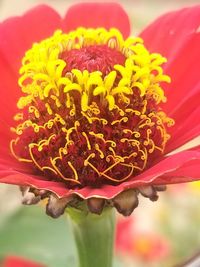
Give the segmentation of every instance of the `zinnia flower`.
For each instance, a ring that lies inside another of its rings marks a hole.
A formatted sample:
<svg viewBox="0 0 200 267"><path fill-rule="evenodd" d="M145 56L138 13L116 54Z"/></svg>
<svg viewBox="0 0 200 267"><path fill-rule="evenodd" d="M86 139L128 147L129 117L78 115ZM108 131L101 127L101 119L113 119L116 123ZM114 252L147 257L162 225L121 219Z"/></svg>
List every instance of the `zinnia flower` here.
<svg viewBox="0 0 200 267"><path fill-rule="evenodd" d="M63 213L67 205L76 207L80 201L85 200L91 212L100 213L105 206L112 205L123 215L129 215L138 204L139 193L153 200L157 200L157 191L163 190L167 184L187 182L200 179L200 148L196 147L174 154L168 154L200 134L199 117L200 113L199 100L200 94L199 71L200 58L199 47L200 35L199 31L200 13L200 6L193 7L170 13L161 17L143 31L139 37L129 37L130 27L127 14L118 4L112 3L96 4L96 3L72 5L63 19L50 7L42 5L31 10L21 17L11 18L0 24L0 64L1 78L0 82L1 92L0 106L1 112L0 167L0 182L21 185L24 196L23 203L32 204L48 196L47 214L56 217Z"/></svg>

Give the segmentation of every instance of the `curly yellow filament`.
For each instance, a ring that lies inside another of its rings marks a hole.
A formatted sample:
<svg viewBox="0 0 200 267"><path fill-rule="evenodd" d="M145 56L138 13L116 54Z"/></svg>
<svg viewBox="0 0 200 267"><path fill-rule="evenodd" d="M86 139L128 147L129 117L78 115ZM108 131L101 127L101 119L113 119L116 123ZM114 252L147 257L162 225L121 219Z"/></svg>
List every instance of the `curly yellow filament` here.
<svg viewBox="0 0 200 267"><path fill-rule="evenodd" d="M63 180L71 182L78 184L79 184L81 183L77 180L79 179L74 179L65 177L60 171L57 167L56 164L56 160L59 158L53 158L55 159L50 158L50 161L52 165L55 170L60 176ZM69 161L68 163L70 167L73 165L70 166ZM77 178L76 175L75 177Z"/></svg>
<svg viewBox="0 0 200 267"><path fill-rule="evenodd" d="M76 182L78 179L78 175L76 169L75 169L70 161L68 161L68 164L72 170L74 174Z"/></svg>
<svg viewBox="0 0 200 267"><path fill-rule="evenodd" d="M85 138L87 143L88 150L91 150L91 145L88 138L87 134L84 132L82 132L82 134Z"/></svg>
<svg viewBox="0 0 200 267"><path fill-rule="evenodd" d="M14 147L17 143L19 139L20 138L17 138L14 140L15 139L11 140L10 145L10 149L12 154L18 161L23 162L32 162L32 160L22 158L16 155L14 148Z"/></svg>

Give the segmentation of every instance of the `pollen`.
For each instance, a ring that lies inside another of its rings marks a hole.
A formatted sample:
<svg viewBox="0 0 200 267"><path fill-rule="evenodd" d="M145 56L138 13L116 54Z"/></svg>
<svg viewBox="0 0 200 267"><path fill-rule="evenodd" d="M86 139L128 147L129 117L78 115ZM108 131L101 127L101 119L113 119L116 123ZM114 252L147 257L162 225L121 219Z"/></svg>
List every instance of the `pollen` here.
<svg viewBox="0 0 200 267"><path fill-rule="evenodd" d="M79 28L67 34L59 30L51 37L33 45L31 49L27 51L22 61L20 71L19 85L23 94L17 104L19 111L14 118L16 126L11 128L13 138L10 143L11 152L16 159L29 165L33 173L41 175L52 181L62 181L69 188L89 186L97 187L106 184L116 185L135 176L150 166L157 158L163 154L169 137L168 130L175 122L161 110L160 103L167 101L161 86L163 82L170 82L170 78L163 73L162 64L167 61L160 54L150 53L145 47L141 38L135 37L124 38L118 30L114 29L106 30L102 28L96 29Z"/></svg>

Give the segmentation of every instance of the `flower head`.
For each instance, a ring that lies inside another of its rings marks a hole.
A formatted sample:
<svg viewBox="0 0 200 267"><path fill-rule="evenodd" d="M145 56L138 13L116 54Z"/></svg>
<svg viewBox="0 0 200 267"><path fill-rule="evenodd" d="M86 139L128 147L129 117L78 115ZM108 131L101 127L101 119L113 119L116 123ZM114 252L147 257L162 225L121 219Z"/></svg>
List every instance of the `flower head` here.
<svg viewBox="0 0 200 267"><path fill-rule="evenodd" d="M177 146L173 136L177 137L177 145L181 145L199 134L199 126L193 129L191 134L180 136L181 122L177 110L184 109L187 99L178 105L174 105L174 99L182 99L181 91L191 90L191 96L199 93L196 76L192 76L192 85L188 83L182 90L176 86L176 79L166 90L166 97L163 85L171 81L161 66L168 60L157 51L143 41L141 37L128 37L129 24L126 13L118 4L97 4L99 8L95 9L100 18L91 12L90 20L86 19L85 12L95 8L96 4L80 4L71 8L63 21L50 8L41 6L17 20L22 22L28 18L31 24L36 14L45 15L49 21L55 20L38 38L36 33L17 55L18 82L21 92L14 92L14 103L16 100L18 111L14 108L7 115L9 119L2 134L3 138L10 143L10 151L4 145L1 149L0 155L6 154L6 160L1 156L0 181L23 185L24 202L28 204L34 203L45 197L49 197L47 212L55 217L62 213L67 205L76 205L77 198L86 199L90 211L100 213L105 205L114 205L123 215L129 215L137 205L139 192L152 200L158 199L156 191L163 190L165 184L188 181L189 167L199 163L199 151L188 151L170 156L164 156ZM167 66L173 65L168 72L174 79L176 70L173 64L173 57L164 51L164 55L169 57ZM7 89L4 93L7 97L13 89L5 76L5 84ZM107 17L109 5L113 7L113 16ZM117 12L122 18L121 24L113 17ZM2 58L1 69L8 70ZM142 37L148 40L149 34L144 31ZM8 22L2 25L2 31L8 28ZM200 12L198 8L187 12ZM190 179L198 178L196 172ZM192 107L198 109L193 100ZM19 64L20 56L22 61L21 68ZM170 112L169 107L177 109ZM186 123L187 128L192 116ZM12 78L14 82L16 88L16 78ZM10 119L15 112L14 120ZM6 114L2 121L6 122ZM11 126L11 134L7 133Z"/></svg>
<svg viewBox="0 0 200 267"><path fill-rule="evenodd" d="M169 81L169 77L164 75L160 65L167 60L158 54L150 54L144 47L140 38L127 38L125 41L119 31L112 29L108 31L102 28L92 29L79 28L67 34L58 31L51 37L38 44L34 44L32 48L26 52L20 72L19 84L25 95L18 100L18 107L23 111L16 114L15 119L19 124L11 130L17 135L10 143L12 153L19 162L27 162L36 174L40 173L52 180L64 182L70 188L88 186L96 187L107 183L115 185L129 179L147 168L158 155L162 155L169 136L166 129L172 121L165 114L158 106L161 101L165 101L164 93L159 83L163 81Z"/></svg>

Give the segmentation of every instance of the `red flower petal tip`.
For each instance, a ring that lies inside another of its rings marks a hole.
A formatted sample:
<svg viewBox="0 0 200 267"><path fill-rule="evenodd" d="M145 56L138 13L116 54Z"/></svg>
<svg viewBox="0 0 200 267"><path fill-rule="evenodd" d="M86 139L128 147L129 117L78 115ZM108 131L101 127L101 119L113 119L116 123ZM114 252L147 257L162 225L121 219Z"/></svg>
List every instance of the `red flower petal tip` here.
<svg viewBox="0 0 200 267"><path fill-rule="evenodd" d="M112 2L110 3L94 2L96 3L82 3L76 4L70 7L67 12L66 16L64 20L64 30L71 31L69 30L74 30L79 27L92 28L104 27L105 29L115 28L119 29L124 36L124 37L128 37L130 33L130 24L129 19L127 14L120 4Z"/></svg>

